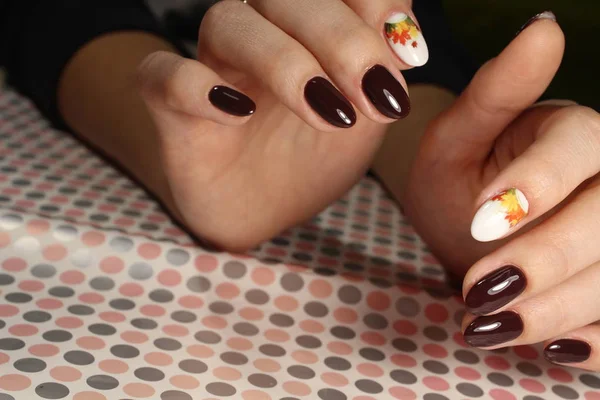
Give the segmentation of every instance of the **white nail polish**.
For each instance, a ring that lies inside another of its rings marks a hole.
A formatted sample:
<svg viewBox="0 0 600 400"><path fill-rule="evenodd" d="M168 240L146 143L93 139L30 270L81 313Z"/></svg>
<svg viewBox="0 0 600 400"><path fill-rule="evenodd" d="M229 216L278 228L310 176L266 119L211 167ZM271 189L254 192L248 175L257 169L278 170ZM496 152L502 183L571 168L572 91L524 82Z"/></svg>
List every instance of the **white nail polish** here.
<svg viewBox="0 0 600 400"><path fill-rule="evenodd" d="M496 240L503 237L524 218L526 217L529 210L529 204L525 196L519 189L511 188L493 197L483 204L477 212L472 222L471 231L472 237L481 242L487 242Z"/></svg>
<svg viewBox="0 0 600 400"><path fill-rule="evenodd" d="M395 13L385 22L385 33L390 45L395 52L406 64L417 67L426 64L429 58L429 53L427 45L422 33L419 28L415 23L407 14L401 13Z"/></svg>

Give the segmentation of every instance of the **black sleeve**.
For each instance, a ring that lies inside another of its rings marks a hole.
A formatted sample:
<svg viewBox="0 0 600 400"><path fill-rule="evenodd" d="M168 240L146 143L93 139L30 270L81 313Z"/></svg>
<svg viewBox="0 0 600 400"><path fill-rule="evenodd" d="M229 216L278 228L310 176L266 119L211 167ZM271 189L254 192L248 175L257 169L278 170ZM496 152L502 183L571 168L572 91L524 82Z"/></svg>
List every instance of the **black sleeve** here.
<svg viewBox="0 0 600 400"><path fill-rule="evenodd" d="M65 127L57 107L56 95L58 82L64 67L75 53L85 44L97 37L110 32L133 30L150 32L166 38L179 47L176 41L169 37L142 0L0 0L0 61L7 70L9 84L31 99L51 122L60 127Z"/></svg>

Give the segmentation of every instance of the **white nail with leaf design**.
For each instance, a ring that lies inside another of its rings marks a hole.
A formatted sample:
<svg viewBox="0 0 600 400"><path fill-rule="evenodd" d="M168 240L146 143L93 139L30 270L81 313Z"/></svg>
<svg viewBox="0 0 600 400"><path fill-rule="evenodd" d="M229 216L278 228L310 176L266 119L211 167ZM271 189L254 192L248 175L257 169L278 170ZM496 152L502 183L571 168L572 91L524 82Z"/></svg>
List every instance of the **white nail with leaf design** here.
<svg viewBox="0 0 600 400"><path fill-rule="evenodd" d="M471 227L471 233L474 238L481 242L487 242L496 240L503 237L526 217L529 210L529 204L525 196L519 189L511 188L493 197L484 203L477 212L473 220Z"/></svg>
<svg viewBox="0 0 600 400"><path fill-rule="evenodd" d="M395 13L385 22L385 34L391 47L400 58L408 65L417 67L426 64L429 58L429 51L425 40L421 31L411 17L404 13Z"/></svg>

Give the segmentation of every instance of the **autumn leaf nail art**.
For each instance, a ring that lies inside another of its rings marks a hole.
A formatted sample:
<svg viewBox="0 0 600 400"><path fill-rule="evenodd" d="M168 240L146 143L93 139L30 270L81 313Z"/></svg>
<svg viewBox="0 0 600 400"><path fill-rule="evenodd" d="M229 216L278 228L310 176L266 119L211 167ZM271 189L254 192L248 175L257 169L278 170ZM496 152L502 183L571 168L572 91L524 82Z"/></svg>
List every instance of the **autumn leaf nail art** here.
<svg viewBox="0 0 600 400"><path fill-rule="evenodd" d="M471 234L477 240L483 242L487 242L499 239L503 237L513 228L526 217L529 210L529 204L525 196L519 189L512 188L502 192L485 202L476 213L471 226Z"/></svg>
<svg viewBox="0 0 600 400"><path fill-rule="evenodd" d="M427 63L429 56L428 48L422 33L411 17L404 13L396 13L389 18L385 24L385 34L391 47L400 58L407 64L413 66L421 66Z"/></svg>

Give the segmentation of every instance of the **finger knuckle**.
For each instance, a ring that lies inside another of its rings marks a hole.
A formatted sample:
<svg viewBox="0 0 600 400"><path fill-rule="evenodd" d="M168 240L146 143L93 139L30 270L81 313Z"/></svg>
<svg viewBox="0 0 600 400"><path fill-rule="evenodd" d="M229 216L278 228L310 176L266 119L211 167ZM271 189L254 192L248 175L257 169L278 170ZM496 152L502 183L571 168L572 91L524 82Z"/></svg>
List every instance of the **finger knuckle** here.
<svg viewBox="0 0 600 400"><path fill-rule="evenodd" d="M552 280L557 282L566 280L572 273L568 255L567 245L565 247L565 239L560 235L548 235L544 238L543 243L536 246L535 257L540 270L551 268L553 269ZM542 284L547 285L547 281Z"/></svg>
<svg viewBox="0 0 600 400"><path fill-rule="evenodd" d="M373 33L370 29L358 23L357 25L337 30L335 35L332 39L332 48L336 49L334 56L335 68L342 71L355 72L356 70L363 69L365 64L372 64L374 60L379 60L383 58L380 54L381 48L381 41Z"/></svg>
<svg viewBox="0 0 600 400"><path fill-rule="evenodd" d="M316 61L312 62L312 57L309 53L297 48L296 46L283 46L277 53L275 57L263 66L259 66L264 69L262 72L270 81L275 90L281 93L291 93L295 96L300 89L306 84L306 80L311 79L311 71L315 74L320 70Z"/></svg>
<svg viewBox="0 0 600 400"><path fill-rule="evenodd" d="M186 72L185 72L189 66L187 60L182 58L171 66L172 69L161 82L158 90L166 106L169 108L177 109L181 107L182 91L187 85Z"/></svg>

